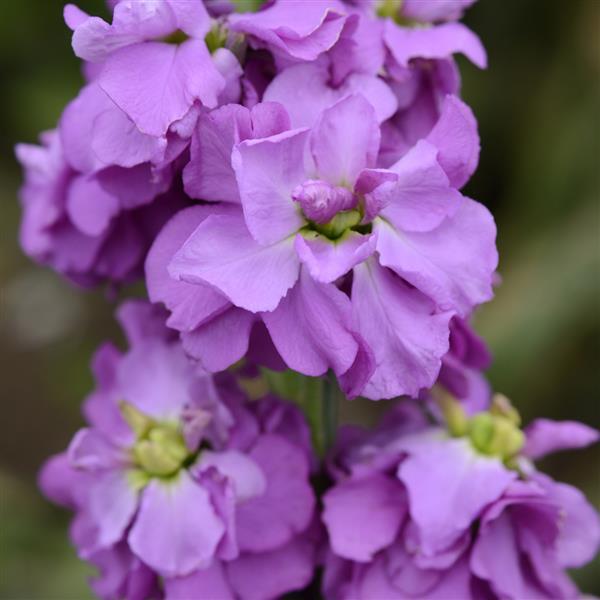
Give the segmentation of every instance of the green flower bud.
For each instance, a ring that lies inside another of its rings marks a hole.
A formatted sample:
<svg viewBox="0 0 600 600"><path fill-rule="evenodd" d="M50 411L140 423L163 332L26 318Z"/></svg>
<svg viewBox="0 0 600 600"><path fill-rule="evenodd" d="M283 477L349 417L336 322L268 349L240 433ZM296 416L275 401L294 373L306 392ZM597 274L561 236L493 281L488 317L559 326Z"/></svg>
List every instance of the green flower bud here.
<svg viewBox="0 0 600 600"><path fill-rule="evenodd" d="M466 412L460 403L448 392L442 388L435 389L436 400L441 410L447 425L447 427L452 436L457 437L464 436L467 432L469 422Z"/></svg>
<svg viewBox="0 0 600 600"><path fill-rule="evenodd" d="M133 405L125 401L121 401L119 404L119 409L124 419L138 439L147 435L151 428L155 425L155 421L140 411Z"/></svg>
<svg viewBox="0 0 600 600"><path fill-rule="evenodd" d="M151 476L165 477L177 473L188 456L188 451L181 433L171 426L167 425L160 425L151 429L146 438L139 440L133 448L134 459L141 469Z"/></svg>
<svg viewBox="0 0 600 600"><path fill-rule="evenodd" d="M354 209L352 210L344 211L337 213L327 224L314 224L315 229L330 239L334 240L340 237L349 229L358 225L362 218L360 212Z"/></svg>

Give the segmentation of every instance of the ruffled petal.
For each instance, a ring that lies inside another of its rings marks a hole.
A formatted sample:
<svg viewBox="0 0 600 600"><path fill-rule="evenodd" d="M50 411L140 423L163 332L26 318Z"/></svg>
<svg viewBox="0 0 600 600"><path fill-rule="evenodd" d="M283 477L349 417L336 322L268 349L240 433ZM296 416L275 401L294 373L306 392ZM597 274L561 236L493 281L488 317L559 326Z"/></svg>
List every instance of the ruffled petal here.
<svg viewBox="0 0 600 600"><path fill-rule="evenodd" d="M431 386L437 377L441 364L441 359L448 349L449 323L453 313L447 312L436 315L432 302L416 290L412 289L401 279L371 259L355 267L352 291L352 305L354 317L360 333L373 352L376 368L362 394L371 399L391 398L402 395L416 396L422 388Z"/></svg>

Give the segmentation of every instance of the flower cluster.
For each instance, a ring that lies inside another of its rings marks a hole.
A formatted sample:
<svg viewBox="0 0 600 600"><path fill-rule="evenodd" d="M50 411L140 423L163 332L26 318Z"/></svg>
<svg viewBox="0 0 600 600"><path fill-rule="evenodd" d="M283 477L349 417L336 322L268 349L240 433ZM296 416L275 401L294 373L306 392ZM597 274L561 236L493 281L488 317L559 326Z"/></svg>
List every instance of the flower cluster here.
<svg viewBox="0 0 600 600"><path fill-rule="evenodd" d="M479 140L475 116L460 97L460 78L454 55L461 54L482 69L487 55L476 35L458 21L473 0L110 0L111 18L92 17L71 3L63 10L76 56L82 60L85 85L63 113L55 130L42 134L40 146L19 144L16 153L25 170L21 240L24 252L78 284L119 286L143 278L150 301L125 302L117 313L130 345L124 354L108 343L99 349L93 363L97 387L83 405L88 426L77 433L67 451L46 463L39 483L48 497L76 512L70 534L80 556L99 568L93 587L102 599L269 600L319 583L326 598L571 598L576 592L564 570L590 560L599 542L597 516L577 491L539 474L531 460L559 447L581 446L595 441L596 433L580 424L537 421L523 433L513 406L492 394L482 372L490 363L490 353L468 324L475 309L492 298L498 260L495 222L486 207L460 192L478 166ZM374 432L341 428L323 469L311 447L323 425L314 413L315 397L297 406L270 395L252 401L241 387L245 375L261 376L267 369L317 377L333 374L345 396L379 400L407 396Z"/></svg>
<svg viewBox="0 0 600 600"><path fill-rule="evenodd" d="M324 580L325 597L338 600L426 598L504 598L515 600L526 598L575 598L579 596L565 569L581 566L593 558L600 542L600 518L578 489L554 481L537 470L531 460L564 448L580 448L597 441L597 431L575 422L534 421L524 432L519 429L518 415L504 397L496 396L489 409L468 418L457 402L446 399L447 421L432 425L414 404L402 404L388 413L376 431L349 429L341 433L339 447L330 462L330 471L335 483L324 497L323 520L328 530L330 545Z"/></svg>
<svg viewBox="0 0 600 600"><path fill-rule="evenodd" d="M250 404L231 378L212 379L187 357L173 335L164 325L164 315L146 303L129 303L122 306L118 314L131 346L124 354L108 343L97 351L93 364L97 387L83 405L89 426L77 432L67 451L49 460L41 473L40 484L47 497L77 512L70 533L80 556L98 566L102 575L92 584L102 598L148 598L159 592L159 577L167 598L272 598L307 585L312 578L316 557L315 496L309 481L312 461L310 433L298 409L271 396ZM276 567L277 577L267 576Z"/></svg>

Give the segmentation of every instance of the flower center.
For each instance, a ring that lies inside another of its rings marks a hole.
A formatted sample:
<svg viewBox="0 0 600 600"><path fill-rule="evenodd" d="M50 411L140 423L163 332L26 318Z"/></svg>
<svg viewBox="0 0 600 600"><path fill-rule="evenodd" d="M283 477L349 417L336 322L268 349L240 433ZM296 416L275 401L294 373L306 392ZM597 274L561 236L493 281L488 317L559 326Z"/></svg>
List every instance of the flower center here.
<svg viewBox="0 0 600 600"><path fill-rule="evenodd" d="M443 412L450 433L455 437L467 437L475 450L484 455L497 457L508 463L517 456L524 444L525 437L520 427L520 416L506 397L499 394L494 395L490 410L476 414L470 419L466 414L460 403L448 394L444 394L437 399Z"/></svg>
<svg viewBox="0 0 600 600"><path fill-rule="evenodd" d="M300 204L303 214L309 222L309 230L322 234L333 240L342 236L345 231L358 227L363 216L357 207L358 201L353 192L343 186L335 186L321 180L307 180L292 191L292 199Z"/></svg>
<svg viewBox="0 0 600 600"><path fill-rule="evenodd" d="M120 407L121 413L135 435L136 439L131 449L131 454L134 465L132 473L132 483L140 487L146 484L151 477L169 477L174 475L196 458L197 452L190 452L182 430L178 423L164 422L158 422L149 417L127 402L121 402Z"/></svg>

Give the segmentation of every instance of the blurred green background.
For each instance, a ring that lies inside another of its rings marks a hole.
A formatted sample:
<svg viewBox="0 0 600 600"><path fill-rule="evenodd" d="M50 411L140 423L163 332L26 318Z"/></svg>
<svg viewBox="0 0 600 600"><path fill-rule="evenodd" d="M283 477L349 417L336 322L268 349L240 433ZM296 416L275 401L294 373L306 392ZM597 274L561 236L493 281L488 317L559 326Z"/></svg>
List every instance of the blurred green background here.
<svg viewBox="0 0 600 600"><path fill-rule="evenodd" d="M600 92L600 1L592 0L569 3L557 0L481 1L466 14L465 22L481 36L489 52L490 69L482 73L463 61L463 94L479 118L483 149L479 169L466 191L492 209L498 222L502 280L495 301L480 310L475 323L494 351L495 363L489 374L495 388L512 398L527 420L537 415L560 419L579 419L600 428ZM87 364L95 346L105 338L120 339L111 317L114 308L101 292L83 293L21 256L17 243L19 170L11 152L15 141L35 142L38 132L53 127L65 103L76 94L81 84L78 62L71 53L68 30L62 23L62 3L56 0L3 1L0 23L0 68L3 85L0 100L0 363L2 367L2 407L0 445L0 598L15 600L77 600L90 597L85 581L89 569L77 561L67 541L67 514L45 503L36 490L35 475L45 457L64 448L80 424L79 403L92 384ZM558 478L582 487L596 506L600 501L600 450L596 448L555 457L542 465ZM600 562L579 572L577 578L585 592L600 594ZM102 0L81 0L78 5L94 14L106 14Z"/></svg>

